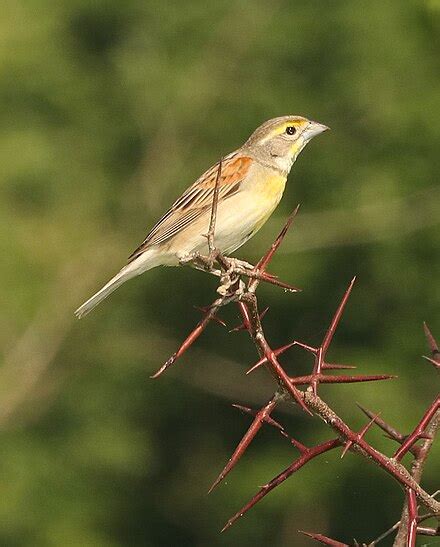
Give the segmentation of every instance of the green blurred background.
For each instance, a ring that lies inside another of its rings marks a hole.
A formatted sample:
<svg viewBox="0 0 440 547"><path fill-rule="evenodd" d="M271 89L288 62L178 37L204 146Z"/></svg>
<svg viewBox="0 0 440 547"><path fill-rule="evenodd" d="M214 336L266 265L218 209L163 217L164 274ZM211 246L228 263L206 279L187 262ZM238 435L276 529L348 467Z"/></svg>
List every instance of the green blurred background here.
<svg viewBox="0 0 440 547"><path fill-rule="evenodd" d="M266 402L274 386L263 370L245 378L243 371L256 360L255 350L244 332L233 335L214 323L175 368L155 382L149 378L200 318L193 305L207 305L214 297L215 281L203 273L182 269L157 269L125 285L85 320L76 321L72 311L115 273L160 215L189 183L221 156L239 146L259 123L278 115L302 113L333 128L308 146L294 167L282 203L264 229L238 255L254 262L275 236L288 212L299 202L302 210L271 269L304 291L291 296L273 287L261 287L260 304L271 308L264 322L270 342L277 346L296 338L313 344L319 342L334 309L353 274L359 277L329 357L336 362L357 363L361 372L399 374L398 381L322 388L321 393L355 429L366 423L354 401L371 408L405 432L413 426L439 389L435 372L420 357L426 350L421 321L426 320L440 338L440 191L438 183L440 131L439 47L440 1L317 1L246 0L162 1L3 0L0 16L0 238L3 258L0 273L1 352L0 387L0 544L7 546L214 546L309 545L296 531L300 528L328 534L345 541L370 541L399 518L404 493L388 476L351 453L341 462L339 452L315 461L270 495L225 535L217 533L224 523L261 485L289 464L296 454L274 431L264 430L226 483L207 498L207 490L250 421L231 407L232 401L253 406ZM301 442L311 443L331 437L324 425L286 407L275 414ZM310 356L294 350L282 360L290 372L310 370ZM440 464L438 445L425 472L424 488L437 489ZM390 455L395 446L374 431L368 438ZM232 327L239 321L234 307L221 315Z"/></svg>

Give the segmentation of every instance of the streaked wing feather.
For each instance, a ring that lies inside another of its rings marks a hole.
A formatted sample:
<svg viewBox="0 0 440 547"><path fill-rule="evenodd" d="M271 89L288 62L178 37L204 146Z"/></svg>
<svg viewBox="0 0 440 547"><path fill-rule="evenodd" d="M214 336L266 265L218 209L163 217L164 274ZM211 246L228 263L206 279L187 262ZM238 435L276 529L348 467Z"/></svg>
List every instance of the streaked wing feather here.
<svg viewBox="0 0 440 547"><path fill-rule="evenodd" d="M167 212L156 224L139 247L129 257L130 262L142 254L147 248L164 242L183 230L190 224L211 208L219 166L219 161L208 170L178 198ZM246 175L252 162L251 158L234 152L222 159L221 174L219 181L219 199L226 199L234 194L239 190L240 184Z"/></svg>

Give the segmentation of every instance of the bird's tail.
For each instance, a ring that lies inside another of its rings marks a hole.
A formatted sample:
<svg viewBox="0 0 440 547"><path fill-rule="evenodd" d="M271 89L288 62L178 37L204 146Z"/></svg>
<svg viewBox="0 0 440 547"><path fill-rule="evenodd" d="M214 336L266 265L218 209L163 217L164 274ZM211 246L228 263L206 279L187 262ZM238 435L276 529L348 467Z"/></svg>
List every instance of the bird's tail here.
<svg viewBox="0 0 440 547"><path fill-rule="evenodd" d="M155 259L155 252L150 251L145 251L144 253L124 267L103 287L76 310L75 315L79 318L81 318L87 314L99 304L103 300L126 281L158 265L158 263Z"/></svg>

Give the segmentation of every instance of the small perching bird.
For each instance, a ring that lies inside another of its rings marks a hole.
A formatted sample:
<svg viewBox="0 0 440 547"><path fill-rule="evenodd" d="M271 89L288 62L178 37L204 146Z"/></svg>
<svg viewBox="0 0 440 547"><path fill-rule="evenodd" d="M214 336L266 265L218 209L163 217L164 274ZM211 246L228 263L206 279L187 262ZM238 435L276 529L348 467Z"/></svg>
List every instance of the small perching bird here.
<svg viewBox="0 0 440 547"><path fill-rule="evenodd" d="M128 263L100 290L76 310L75 314L80 318L85 315L125 281L157 266L177 266L197 252L207 256L209 249L206 235L209 227L215 188L218 187L218 197L215 230L215 247L225 255L235 251L254 235L268 219L281 199L289 172L298 155L312 138L329 128L300 116L284 116L269 120L258 127L240 148L226 156L203 174L182 195L152 229L143 242L128 259Z"/></svg>

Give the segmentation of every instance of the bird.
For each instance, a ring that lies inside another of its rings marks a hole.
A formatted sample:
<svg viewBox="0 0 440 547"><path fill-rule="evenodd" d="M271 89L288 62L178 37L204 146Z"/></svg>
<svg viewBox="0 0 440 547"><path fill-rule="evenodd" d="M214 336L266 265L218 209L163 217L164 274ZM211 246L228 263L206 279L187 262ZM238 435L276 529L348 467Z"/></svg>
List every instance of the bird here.
<svg viewBox="0 0 440 547"><path fill-rule="evenodd" d="M180 196L154 226L141 244L130 256L126 265L105 285L74 312L79 319L86 315L111 293L126 281L157 266L177 266L196 253L207 255L209 251L207 237L211 216L212 207L216 186L218 196L214 237L216 249L225 255L231 254L252 237L265 223L281 200L289 173L298 156L309 141L319 134L329 129L326 125L295 115L287 115L270 119L258 127L241 147L225 156L206 171Z"/></svg>

